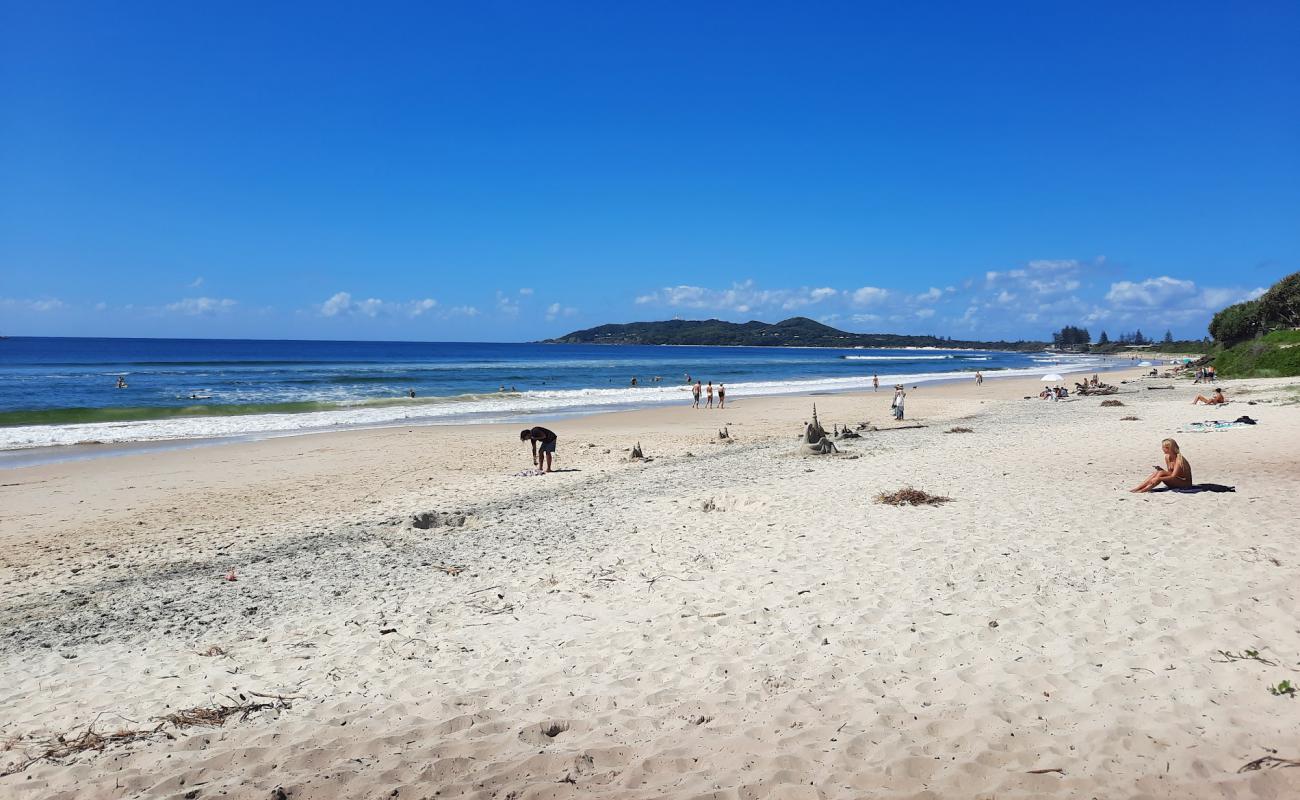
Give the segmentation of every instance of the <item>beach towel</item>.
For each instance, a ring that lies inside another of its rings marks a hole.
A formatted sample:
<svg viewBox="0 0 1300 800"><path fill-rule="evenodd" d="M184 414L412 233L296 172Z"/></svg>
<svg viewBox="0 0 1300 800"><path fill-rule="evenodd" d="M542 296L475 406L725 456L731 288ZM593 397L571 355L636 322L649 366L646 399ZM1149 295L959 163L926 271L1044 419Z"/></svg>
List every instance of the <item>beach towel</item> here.
<svg viewBox="0 0 1300 800"><path fill-rule="evenodd" d="M1233 421L1210 420L1202 422L1195 422L1189 423L1186 427L1178 429L1181 432L1187 433L1192 432L1211 432L1243 427L1258 424L1253 420L1248 417L1243 417Z"/></svg>
<svg viewBox="0 0 1300 800"><path fill-rule="evenodd" d="M1217 493L1230 492L1236 492L1235 486L1230 486L1218 484L1207 483L1205 484L1196 484L1191 487L1185 488L1173 488L1163 487L1151 490L1154 492L1171 492L1185 494L1195 494L1205 492Z"/></svg>

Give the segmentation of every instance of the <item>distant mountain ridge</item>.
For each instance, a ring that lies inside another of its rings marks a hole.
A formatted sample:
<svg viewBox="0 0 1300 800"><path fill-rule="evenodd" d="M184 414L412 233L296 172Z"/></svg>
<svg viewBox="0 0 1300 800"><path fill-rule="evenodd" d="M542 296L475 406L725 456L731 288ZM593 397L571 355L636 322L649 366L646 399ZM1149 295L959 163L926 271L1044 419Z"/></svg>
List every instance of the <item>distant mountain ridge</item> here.
<svg viewBox="0 0 1300 800"><path fill-rule="evenodd" d="M551 344L670 345L843 347L934 347L1012 350L1036 350L1044 347L1046 343L1026 341L1008 342L961 341L929 336L889 334L869 334L846 332L805 317L794 317L777 323L754 321L738 323L715 319L703 320L677 320L608 324L569 333L543 342Z"/></svg>

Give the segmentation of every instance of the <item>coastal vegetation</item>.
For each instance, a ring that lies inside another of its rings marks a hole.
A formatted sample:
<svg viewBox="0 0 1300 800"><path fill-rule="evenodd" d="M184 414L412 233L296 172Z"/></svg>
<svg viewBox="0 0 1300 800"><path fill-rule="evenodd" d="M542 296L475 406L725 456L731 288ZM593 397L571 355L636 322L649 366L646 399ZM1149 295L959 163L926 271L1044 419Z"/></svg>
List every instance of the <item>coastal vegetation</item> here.
<svg viewBox="0 0 1300 800"><path fill-rule="evenodd" d="M1300 375L1300 312L1300 271L1283 278L1257 299L1229 306L1216 313L1208 328L1217 345L1212 355L1217 373L1225 377L1280 377Z"/></svg>

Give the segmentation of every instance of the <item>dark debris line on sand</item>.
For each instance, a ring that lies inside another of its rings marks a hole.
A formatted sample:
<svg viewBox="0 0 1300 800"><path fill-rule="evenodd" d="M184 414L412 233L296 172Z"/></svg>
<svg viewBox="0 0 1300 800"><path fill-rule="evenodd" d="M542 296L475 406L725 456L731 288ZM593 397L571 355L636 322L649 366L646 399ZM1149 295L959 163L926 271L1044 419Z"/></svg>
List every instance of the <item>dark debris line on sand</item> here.
<svg viewBox="0 0 1300 800"><path fill-rule="evenodd" d="M145 553L115 559L119 567L99 581L64 590L31 580L20 597L11 594L0 608L0 656L18 656L35 648L55 649L69 657L81 645L143 641L174 635L198 650L216 640L263 635L261 622L371 595L404 596L433 573L448 574L439 565L458 565L457 571L488 571L507 554L536 560L580 558L603 547L606 542L575 536L561 514L542 518L518 513L520 508L564 506L612 531L627 523L606 501L613 494L633 492L642 497L665 490L638 469L597 474L578 485L522 484L520 492L456 514L471 515L481 530L461 535L459 526L428 532L404 526L414 509L387 509L407 513L341 520L325 530L308 528L262 539L259 530L223 531L211 537L231 542L218 558L176 560L171 540L144 544ZM660 460L646 467L684 469L702 476L735 475L738 482L748 483L744 466L757 450L778 447L774 442L754 442L718 450L703 458ZM237 583L220 580L228 564L242 564Z"/></svg>

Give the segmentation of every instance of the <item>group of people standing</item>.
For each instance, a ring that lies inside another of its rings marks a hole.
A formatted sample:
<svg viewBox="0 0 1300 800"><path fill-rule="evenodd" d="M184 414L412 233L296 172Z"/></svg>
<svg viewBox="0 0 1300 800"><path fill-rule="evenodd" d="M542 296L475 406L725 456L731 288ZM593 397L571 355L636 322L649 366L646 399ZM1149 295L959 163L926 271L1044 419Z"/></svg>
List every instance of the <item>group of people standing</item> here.
<svg viewBox="0 0 1300 800"><path fill-rule="evenodd" d="M704 408L714 408L715 387L710 380L705 386L697 379L692 387L693 404L692 408L701 408L701 397L703 392L706 399ZM725 408L726 389L724 384L718 383L716 391L719 409Z"/></svg>

